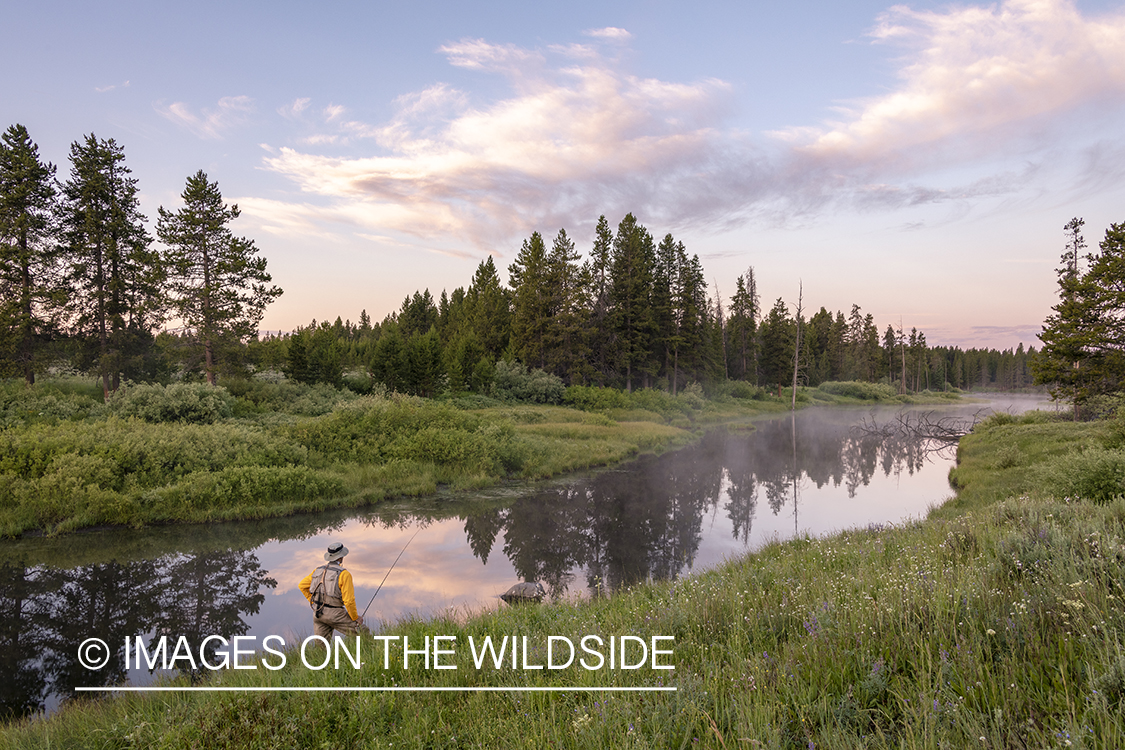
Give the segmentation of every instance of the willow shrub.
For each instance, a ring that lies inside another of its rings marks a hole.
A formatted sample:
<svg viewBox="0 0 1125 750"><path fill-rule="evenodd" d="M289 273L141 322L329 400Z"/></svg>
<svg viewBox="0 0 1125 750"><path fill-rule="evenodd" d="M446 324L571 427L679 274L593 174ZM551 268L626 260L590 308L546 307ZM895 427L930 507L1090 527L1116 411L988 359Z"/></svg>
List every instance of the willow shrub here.
<svg viewBox="0 0 1125 750"><path fill-rule="evenodd" d="M38 384L29 389L23 382L10 381L0 385L0 427L10 427L28 423L53 422L83 419L101 408L101 400L87 389L81 390L63 388L53 384Z"/></svg>
<svg viewBox="0 0 1125 750"><path fill-rule="evenodd" d="M235 400L225 387L217 387L204 383L174 383L167 386L156 384L128 384L122 387L106 401L106 407L110 413L120 417L135 417L151 423L177 422L201 424L211 424L232 415Z"/></svg>
<svg viewBox="0 0 1125 750"><path fill-rule="evenodd" d="M289 428L289 434L322 461L368 464L398 461L440 464L448 473L496 476L518 471L526 458L523 442L517 436L510 421L462 411L449 404L424 400L420 398L395 395L391 398L365 397L345 405L325 417L307 421Z"/></svg>
<svg viewBox="0 0 1125 750"><path fill-rule="evenodd" d="M892 386L882 383L871 383L859 381L830 381L822 383L818 386L819 390L831 395L869 401L875 401L896 400L898 396L897 392Z"/></svg>
<svg viewBox="0 0 1125 750"><path fill-rule="evenodd" d="M310 385L293 381L272 382L256 379L232 380L225 385L233 395L237 397L236 415L246 415L273 412L305 416L321 416L329 413L341 405L355 400L359 397L348 388L340 389L321 383Z"/></svg>
<svg viewBox="0 0 1125 750"><path fill-rule="evenodd" d="M705 404L701 387L693 383L676 396L660 389L642 389L631 392L620 391L616 389L586 386L571 386L567 388L562 402L571 407L587 411L613 412L620 417L629 417L624 412L649 412L667 420L680 416L693 417L701 411Z"/></svg>
<svg viewBox="0 0 1125 750"><path fill-rule="evenodd" d="M1105 503L1125 492L1125 451L1093 446L1083 450L1056 457L1047 463L1036 468L1035 475L1047 492L1056 497L1084 498L1097 503Z"/></svg>

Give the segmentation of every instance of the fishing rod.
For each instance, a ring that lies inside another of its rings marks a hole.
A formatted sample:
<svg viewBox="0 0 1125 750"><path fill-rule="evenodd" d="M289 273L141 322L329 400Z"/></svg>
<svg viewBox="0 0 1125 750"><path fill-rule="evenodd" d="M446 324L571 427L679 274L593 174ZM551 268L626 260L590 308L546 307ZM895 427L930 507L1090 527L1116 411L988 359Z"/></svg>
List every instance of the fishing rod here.
<svg viewBox="0 0 1125 750"><path fill-rule="evenodd" d="M420 527L406 543L392 564L366 607L361 615L361 619L365 615L393 569L409 545L421 530Z"/></svg>

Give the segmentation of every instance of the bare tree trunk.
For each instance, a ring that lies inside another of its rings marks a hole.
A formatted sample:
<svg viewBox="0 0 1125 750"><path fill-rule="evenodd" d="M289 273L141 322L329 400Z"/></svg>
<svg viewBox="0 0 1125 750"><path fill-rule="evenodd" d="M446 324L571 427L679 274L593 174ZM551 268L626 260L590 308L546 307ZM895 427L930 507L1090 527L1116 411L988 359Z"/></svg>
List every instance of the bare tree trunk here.
<svg viewBox="0 0 1125 750"><path fill-rule="evenodd" d="M794 366L792 384L792 393L791 410L795 411L797 382L799 365L799 355L801 344L801 324L802 310L803 288L803 282L801 282L799 288L799 296L796 314L796 320L797 330L794 357Z"/></svg>

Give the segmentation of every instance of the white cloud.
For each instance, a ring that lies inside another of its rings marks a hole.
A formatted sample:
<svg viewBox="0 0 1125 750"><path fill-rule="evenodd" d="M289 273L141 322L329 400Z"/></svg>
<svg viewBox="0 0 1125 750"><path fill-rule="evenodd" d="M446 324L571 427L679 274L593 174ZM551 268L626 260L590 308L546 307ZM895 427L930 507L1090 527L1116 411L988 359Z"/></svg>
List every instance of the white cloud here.
<svg viewBox="0 0 1125 750"><path fill-rule="evenodd" d="M306 97L296 98L295 100L286 106L278 108L277 112L287 119L299 119L310 104L311 98Z"/></svg>
<svg viewBox="0 0 1125 750"><path fill-rule="evenodd" d="M684 85L624 74L598 56L576 66L570 55L552 69L542 53L470 40L441 48L455 65L499 72L512 81L516 94L482 107L472 107L466 94L443 83L399 98L395 118L380 127L340 123L350 135L373 138L389 155L347 159L325 157L289 149L265 161L269 168L292 177L303 191L362 208L374 225L421 237L462 235L484 247L522 232L528 226L572 226L593 222L599 213L646 209L676 222L706 211L720 185L711 178L727 156L740 164L745 161L719 145L732 146L714 128L729 108L730 86L714 78Z"/></svg>
<svg viewBox="0 0 1125 750"><path fill-rule="evenodd" d="M104 93L120 88L128 88L130 85L130 81L126 79L123 83L110 85L102 87L95 87L95 91L98 93Z"/></svg>
<svg viewBox="0 0 1125 750"><path fill-rule="evenodd" d="M590 29L583 32L585 35L597 38L607 39L617 41L627 41L632 38L632 34L624 29L616 27L606 27L597 29Z"/></svg>
<svg viewBox="0 0 1125 750"><path fill-rule="evenodd" d="M1060 121L1101 108L1116 108L1125 93L1125 15L1085 18L1068 0L1010 0L986 7L954 7L941 11L916 11L896 5L879 17L871 36L876 43L903 44L898 87L884 95L853 103L844 120L819 128L794 129L782 135L799 144L801 153L818 160L903 172L950 157L966 160L1001 149L1028 148Z"/></svg>
<svg viewBox="0 0 1125 750"><path fill-rule="evenodd" d="M225 131L245 123L253 109L253 100L247 96L222 97L215 108L204 108L201 114L195 114L184 102L175 102L165 107L161 102L154 105L157 112L173 122L186 128L199 137L209 139L220 139Z"/></svg>
<svg viewBox="0 0 1125 750"><path fill-rule="evenodd" d="M632 210L646 222L674 229L697 225L718 231L754 218L776 223L804 222L835 206L874 210L952 201L962 217L977 200L1019 191L1035 179L1054 131L1072 128L1079 113L1106 118L1119 113L1125 92L1125 16L1083 17L1069 0L1010 0L997 5L921 12L897 5L877 20L873 41L902 45L897 86L883 95L843 106L836 122L787 129L757 142L725 124L734 106L734 87L716 78L680 83L635 76L591 47L573 45L531 50L469 38L440 48L452 66L504 76L511 94L482 104L463 91L442 83L397 98L395 117L376 125L345 119L343 109L325 112L341 141L322 136L308 146L369 138L381 151L353 158L329 157L289 148L265 159L267 168L290 177L304 193L328 200L332 207L308 210L346 216L375 235L391 231L423 238L456 237L493 251L534 229L582 232L602 213L614 218ZM1121 145L1113 140L1098 147L1115 162L1090 179L1115 179L1125 162ZM627 39L623 29L587 31L597 38Z"/></svg>

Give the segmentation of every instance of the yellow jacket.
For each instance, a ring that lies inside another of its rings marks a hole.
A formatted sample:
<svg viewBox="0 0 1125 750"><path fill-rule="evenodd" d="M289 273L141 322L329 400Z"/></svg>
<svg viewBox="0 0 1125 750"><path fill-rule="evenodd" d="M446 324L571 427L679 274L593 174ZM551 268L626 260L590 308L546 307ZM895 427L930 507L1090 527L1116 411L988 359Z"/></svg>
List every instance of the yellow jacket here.
<svg viewBox="0 0 1125 750"><path fill-rule="evenodd" d="M355 601L353 580L350 572L345 569L341 569L337 580L341 595L343 606L352 620L358 620L358 614ZM299 588L307 600L312 604L312 596L311 592L313 577L317 570L325 566L320 566L300 581Z"/></svg>

